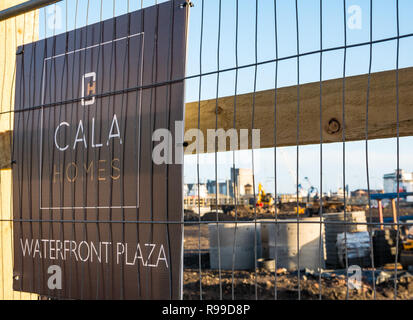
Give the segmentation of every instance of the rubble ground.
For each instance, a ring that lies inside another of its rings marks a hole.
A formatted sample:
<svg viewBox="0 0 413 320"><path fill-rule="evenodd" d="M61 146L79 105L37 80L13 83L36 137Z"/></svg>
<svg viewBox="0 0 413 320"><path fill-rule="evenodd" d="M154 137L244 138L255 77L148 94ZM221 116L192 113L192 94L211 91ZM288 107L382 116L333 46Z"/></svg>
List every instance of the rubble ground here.
<svg viewBox="0 0 413 320"><path fill-rule="evenodd" d="M246 271L235 271L233 275L231 270L210 270L202 270L201 276L202 290L202 298L206 300L220 299L220 294L222 291L222 299L227 300L235 299L244 300L253 300L257 297L260 300L272 300L276 298L280 300L293 300L298 299L298 272L280 274L275 277L275 274L265 270L257 270L257 273ZM303 272L300 276L300 299L307 300L343 300L347 299L347 294L346 277L343 275L337 275L330 278L322 278L320 287L319 277L315 276L307 275ZM394 299L394 280L389 280L376 285L376 296L374 296L374 290L372 285L364 280L360 290L348 290L348 299L353 300L390 300ZM200 276L199 269L184 269L184 299L192 300L196 300L200 299ZM397 299L406 300L413 300L413 277L404 277L397 280ZM277 296L275 296L275 280L277 284Z"/></svg>
<svg viewBox="0 0 413 320"><path fill-rule="evenodd" d="M210 270L209 265L209 250L208 227L205 223L201 225L186 225L184 231L184 299L200 299L200 282L202 286L202 298L207 300L220 299L222 292L222 299L229 300L233 298L248 300L252 299L271 300L276 298L282 300L294 300L299 298L298 277L298 272L288 272L284 270L279 270L278 274L259 268L256 272L252 271L226 270ZM309 300L320 299L320 292L322 300L342 300L347 298L357 300L394 300L394 272L375 270L375 286L372 280L372 269L363 269L362 286L360 290L347 290L347 280L344 270L326 271L322 273L321 284L319 274L309 270L300 270L300 298ZM399 270L397 278L397 299L408 300L413 300L413 275L405 271ZM201 258L201 274L199 266L199 258ZM376 295L374 295L374 285L376 290ZM275 278L277 284L275 288Z"/></svg>

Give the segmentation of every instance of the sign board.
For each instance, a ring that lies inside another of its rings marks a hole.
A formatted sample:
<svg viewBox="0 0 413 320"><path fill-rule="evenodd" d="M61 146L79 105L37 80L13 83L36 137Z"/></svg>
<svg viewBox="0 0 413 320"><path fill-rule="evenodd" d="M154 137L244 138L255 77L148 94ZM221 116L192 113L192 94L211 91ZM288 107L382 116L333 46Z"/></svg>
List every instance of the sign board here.
<svg viewBox="0 0 413 320"><path fill-rule="evenodd" d="M175 122L184 120L184 86L188 9L181 0L167 2L27 45L18 49L17 60L13 158L14 272L14 289L52 297L74 299L180 299L182 294L182 168L182 164L157 164L152 161L152 151L157 142L153 142L152 135L156 129L168 129L175 138Z"/></svg>

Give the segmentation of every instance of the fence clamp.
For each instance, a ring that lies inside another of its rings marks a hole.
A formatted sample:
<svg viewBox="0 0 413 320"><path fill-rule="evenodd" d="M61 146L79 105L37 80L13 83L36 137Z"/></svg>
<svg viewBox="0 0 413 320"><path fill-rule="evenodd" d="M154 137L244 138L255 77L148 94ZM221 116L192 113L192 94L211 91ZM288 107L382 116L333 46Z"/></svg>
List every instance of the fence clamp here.
<svg viewBox="0 0 413 320"><path fill-rule="evenodd" d="M193 2L189 1L185 1L182 5L181 3L181 8L184 8L188 6L190 7L194 7L194 6Z"/></svg>

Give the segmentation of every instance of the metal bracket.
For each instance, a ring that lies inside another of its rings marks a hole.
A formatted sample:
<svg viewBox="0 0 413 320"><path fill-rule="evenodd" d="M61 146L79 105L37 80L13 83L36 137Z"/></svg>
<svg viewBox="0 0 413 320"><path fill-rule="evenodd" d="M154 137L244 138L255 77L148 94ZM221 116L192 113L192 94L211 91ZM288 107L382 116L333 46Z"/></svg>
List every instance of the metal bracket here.
<svg viewBox="0 0 413 320"><path fill-rule="evenodd" d="M28 12L37 9L62 1L63 0L29 0L22 3L16 5L7 9L0 11L0 21L2 21Z"/></svg>
<svg viewBox="0 0 413 320"><path fill-rule="evenodd" d="M182 5L181 3L181 8L184 8L188 6L190 7L194 7L194 6L193 2L189 1L184 2Z"/></svg>

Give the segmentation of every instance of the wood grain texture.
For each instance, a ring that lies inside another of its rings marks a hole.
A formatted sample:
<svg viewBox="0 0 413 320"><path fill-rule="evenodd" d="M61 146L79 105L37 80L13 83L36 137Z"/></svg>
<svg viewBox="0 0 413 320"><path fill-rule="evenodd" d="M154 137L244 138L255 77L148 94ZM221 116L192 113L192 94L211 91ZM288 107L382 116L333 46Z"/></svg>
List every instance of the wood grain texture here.
<svg viewBox="0 0 413 320"><path fill-rule="evenodd" d="M218 109L218 127L226 130L233 128L234 114L234 103L236 103L236 129L251 129L253 104L255 109L254 128L261 130L261 148L280 146L305 145L320 143L320 82L302 84L299 88L299 100L297 86L286 87L277 89L276 122L274 117L275 103L275 90L271 90L256 92L254 105L254 94L250 93L237 96L225 97L218 99L218 108L215 99L200 101L200 127L205 136L207 129L216 129L215 116ZM346 78L344 83L342 78L322 82L322 131L324 143L339 142L345 137L346 142L366 139L366 117L368 74ZM397 133L396 100L396 70L371 74L370 88L368 108L368 139L374 139L396 137ZM399 83L398 87L399 99L399 136L408 136L413 135L413 68L405 68L398 71ZM198 102L186 103L186 130L193 128L198 128ZM297 141L297 114L298 104L300 109L299 122L299 135ZM344 93L345 99L343 104L343 82L345 87ZM345 116L343 122L343 106L344 104ZM276 127L276 142L274 138L274 131ZM251 137L248 145L251 149ZM227 150L229 150L229 141L227 141Z"/></svg>
<svg viewBox="0 0 413 320"><path fill-rule="evenodd" d="M37 299L38 295L14 291L12 286L13 284L13 225L11 221L12 217L12 200L11 196L12 188L12 176L9 164L10 164L11 155L10 136L14 120L13 113L9 112L14 109L15 87L15 82L16 50L18 46L38 40L39 18L39 9L34 11L0 22L0 109L1 113L0 116L0 168L6 170L0 170L0 219L4 220L0 225L0 268L0 300L7 299L17 300L26 299ZM0 10L2 10L21 3L27 0L0 0Z"/></svg>
<svg viewBox="0 0 413 320"><path fill-rule="evenodd" d="M12 131L8 131L0 133L0 169L10 169L11 165L11 147Z"/></svg>

